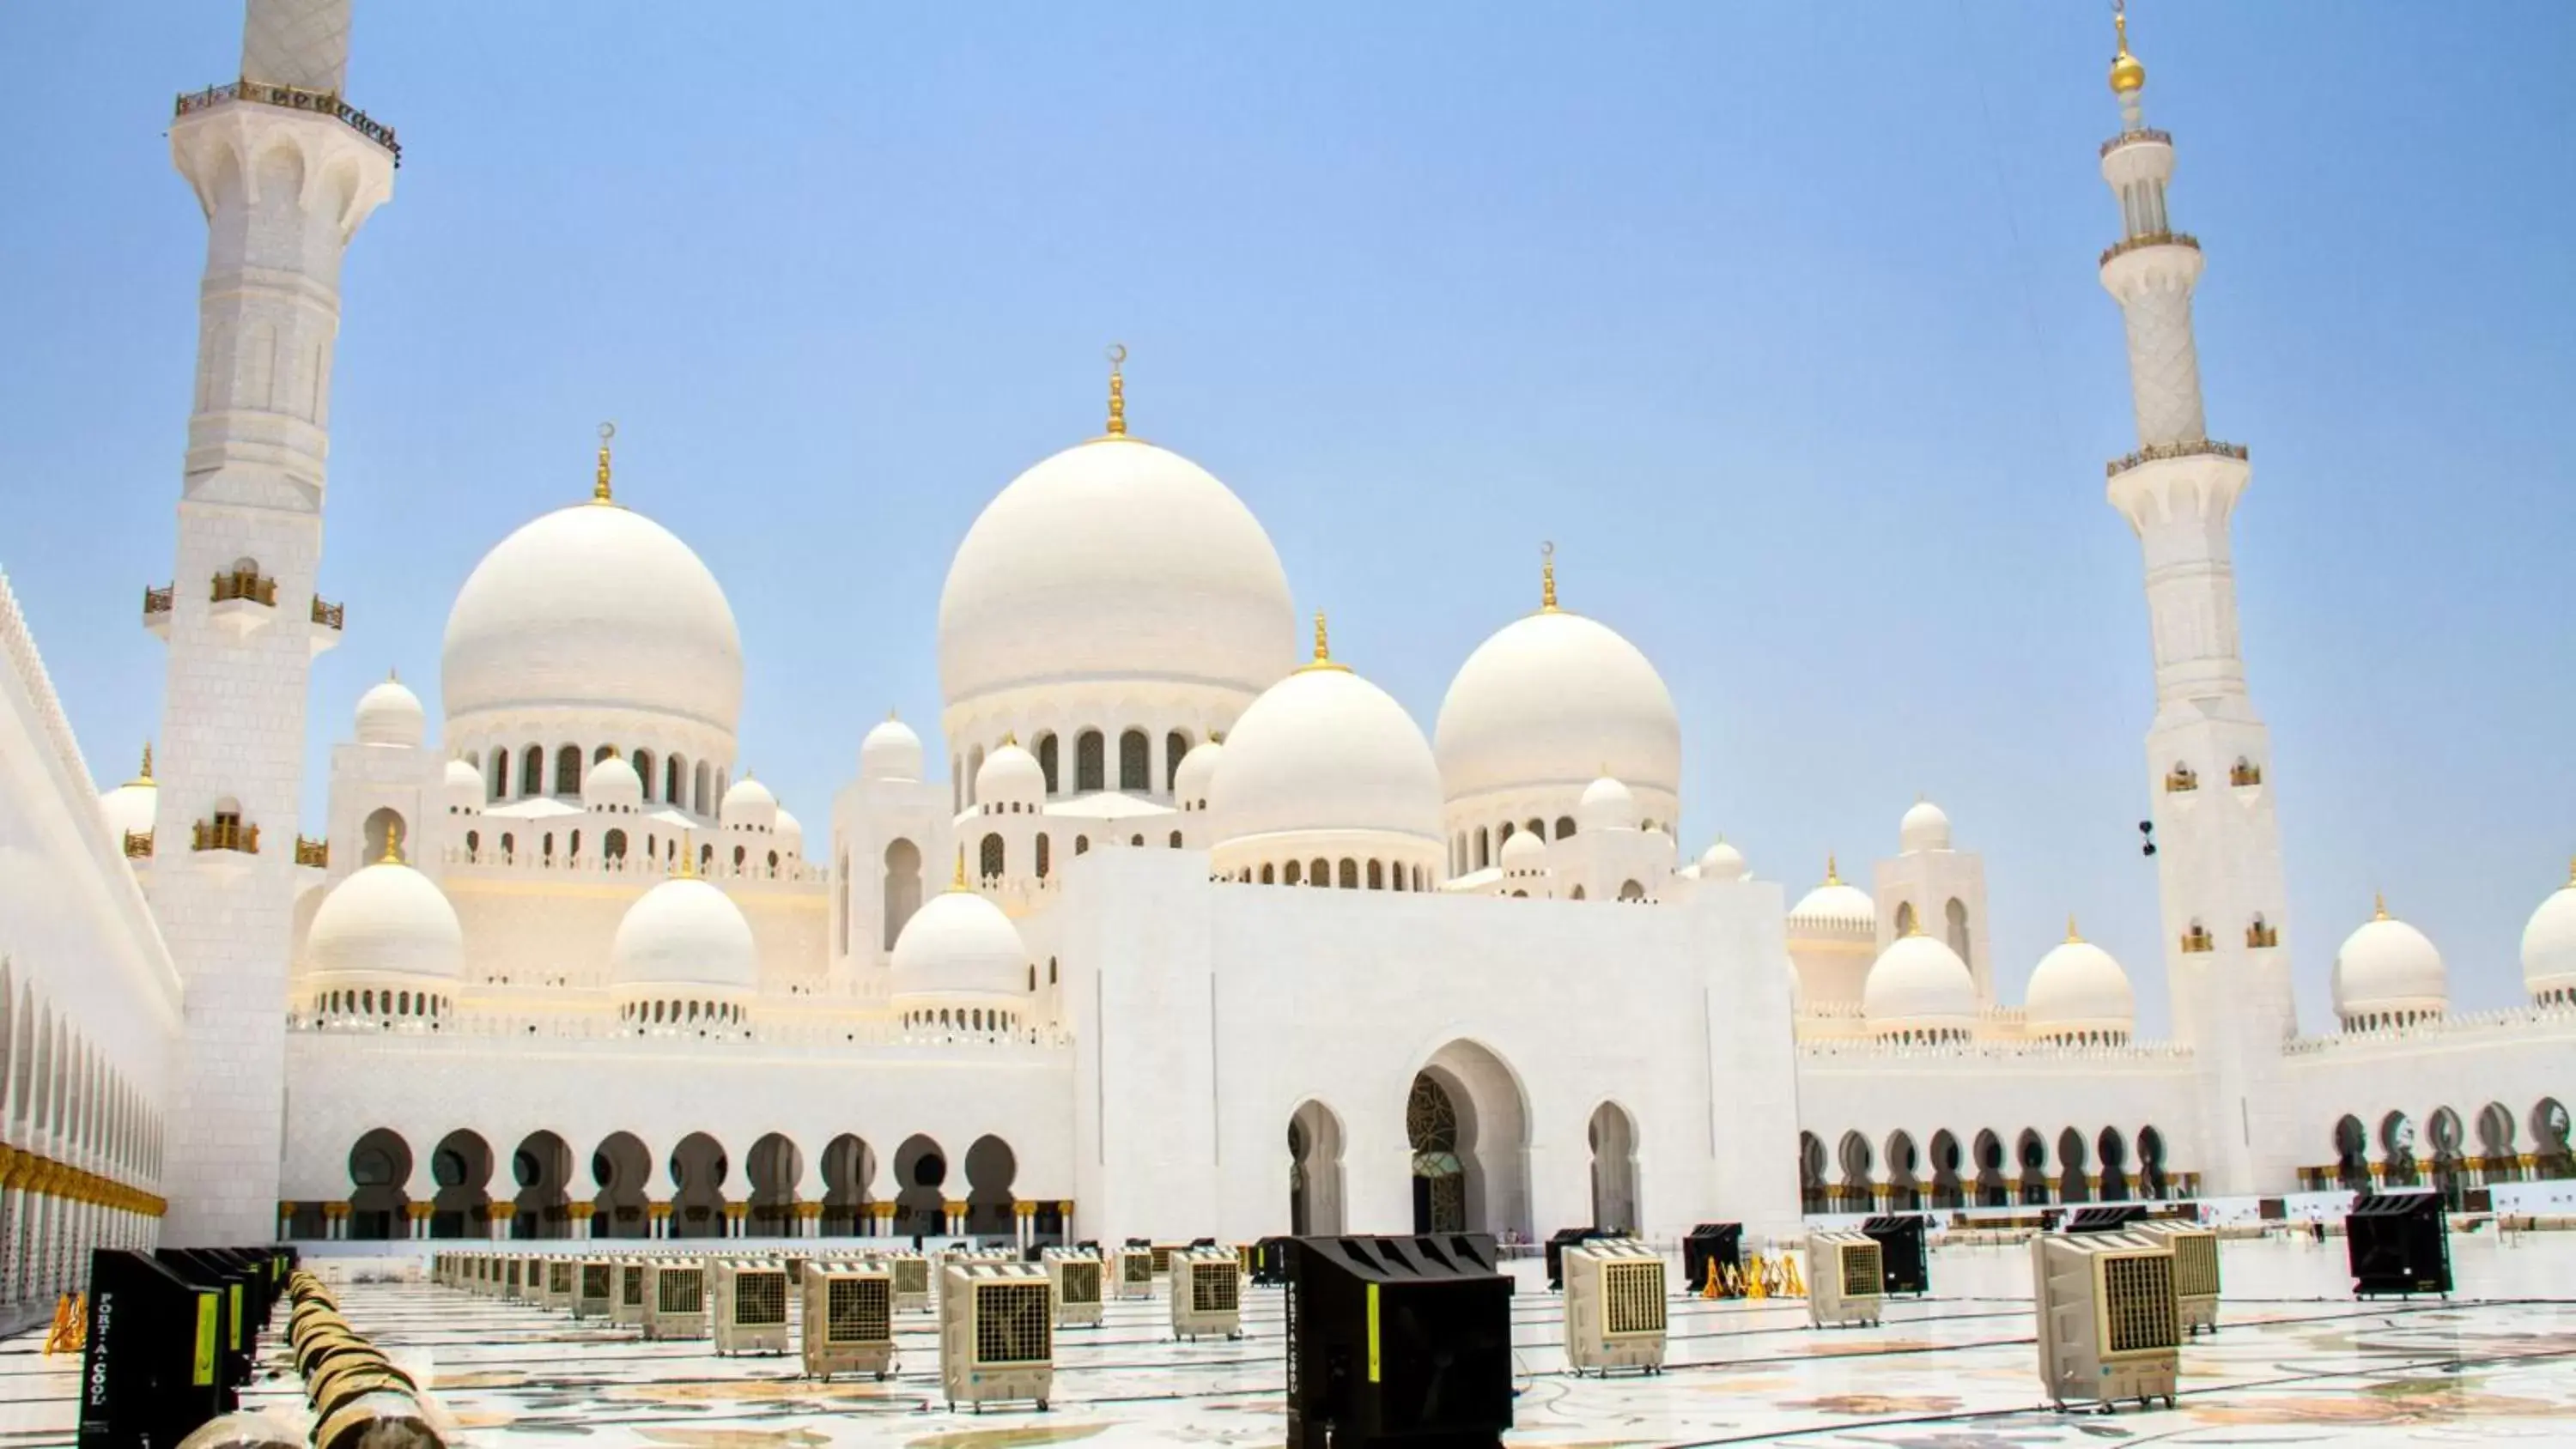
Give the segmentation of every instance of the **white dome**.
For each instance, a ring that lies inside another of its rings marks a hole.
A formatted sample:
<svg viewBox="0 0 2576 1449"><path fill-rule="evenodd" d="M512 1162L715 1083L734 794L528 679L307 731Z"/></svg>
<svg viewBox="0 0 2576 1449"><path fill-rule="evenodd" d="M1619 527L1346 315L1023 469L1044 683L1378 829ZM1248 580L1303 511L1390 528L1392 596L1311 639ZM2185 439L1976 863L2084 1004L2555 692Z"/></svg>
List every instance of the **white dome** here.
<svg viewBox="0 0 2576 1449"><path fill-rule="evenodd" d="M1174 777L1174 797L1187 809L1198 810L1207 808L1212 783L1224 750L1223 742L1210 738L1191 748L1185 755Z"/></svg>
<svg viewBox="0 0 2576 1449"><path fill-rule="evenodd" d="M1830 863L1826 881L1802 897L1789 913L1787 937L1792 941L1861 937L1875 939L1877 916L1875 902L1870 895L1842 881Z"/></svg>
<svg viewBox="0 0 2576 1449"><path fill-rule="evenodd" d="M2128 1033L2134 1022L2134 994L2124 971L2108 952L2074 935L2071 921L2069 939L2044 955L2036 966L2025 995L2025 1022L2031 1034L2043 1036L2082 1031Z"/></svg>
<svg viewBox="0 0 2576 1449"><path fill-rule="evenodd" d="M1293 668L1297 628L1284 572L1272 544L1249 509L1211 474L1176 454L1129 438L1103 438L1058 453L1023 472L983 509L953 558L940 603L939 660L945 700L951 705L1004 690L1085 680L1182 682L1259 692Z"/></svg>
<svg viewBox="0 0 2576 1449"><path fill-rule="evenodd" d="M1415 722L1391 696L1344 667L1323 662L1292 673L1263 693L1235 723L1211 783L1210 804L1225 843L1302 833L1369 831L1397 834L1435 845L1442 840L1440 777L1429 746Z"/></svg>
<svg viewBox="0 0 2576 1449"><path fill-rule="evenodd" d="M1017 804L1027 807L1042 806L1047 792L1044 771L1034 756L1015 742L1008 742L997 748L987 757L975 777L975 798L981 804L992 806Z"/></svg>
<svg viewBox="0 0 2576 1449"><path fill-rule="evenodd" d="M1951 849L1951 822L1946 813L1927 799L1919 799L1903 816L1900 823L1900 852L1907 854L1928 851L1946 851Z"/></svg>
<svg viewBox="0 0 2576 1449"><path fill-rule="evenodd" d="M801 855L803 839L801 822L783 807L777 811L775 829L781 855L790 857Z"/></svg>
<svg viewBox="0 0 2576 1449"><path fill-rule="evenodd" d="M729 785L720 802L720 823L728 830L774 830L780 806L774 795L754 778L747 775Z"/></svg>
<svg viewBox="0 0 2576 1449"><path fill-rule="evenodd" d="M1744 879L1749 869L1746 859L1738 849L1721 837L1704 852L1699 862L1699 876L1701 880L1734 881Z"/></svg>
<svg viewBox="0 0 2576 1449"><path fill-rule="evenodd" d="M354 872L329 891L316 911L307 934L305 952L309 970L316 974L360 973L455 980L463 975L464 938L458 915L438 887L411 866L388 862L371 865Z"/></svg>
<svg viewBox="0 0 2576 1449"><path fill-rule="evenodd" d="M1490 637L1466 659L1445 695L1436 725L1437 757L1449 801L1490 792L1553 786L1572 789L1606 772L1635 787L1677 797L1682 774L1678 714L1663 681L1645 656L1617 632L1580 614L1548 610L1516 620Z"/></svg>
<svg viewBox="0 0 2576 1449"><path fill-rule="evenodd" d="M1880 1033L1925 1031L1965 1033L1972 1030L1978 1009L1973 979L1966 963L1944 941L1917 933L1902 937L1890 944L1871 967L1863 983L1863 1013L1871 1031Z"/></svg>
<svg viewBox="0 0 2576 1449"><path fill-rule="evenodd" d="M1502 846L1498 858L1500 868L1508 874L1539 871L1545 868L1547 859L1547 848L1535 831L1521 831L1513 834Z"/></svg>
<svg viewBox="0 0 2576 1449"><path fill-rule="evenodd" d="M621 918L611 944L611 985L623 988L676 986L748 993L758 980L758 951L752 932L741 911L723 891L703 879L686 876L663 881L639 898Z"/></svg>
<svg viewBox="0 0 2576 1449"><path fill-rule="evenodd" d="M918 781L922 776L924 750L918 735L900 720L890 716L870 730L861 744L859 771L862 780Z"/></svg>
<svg viewBox="0 0 2576 1449"><path fill-rule="evenodd" d="M365 691L355 707L355 736L360 745L418 748L425 738L426 725L425 712L417 696L396 679L390 677Z"/></svg>
<svg viewBox="0 0 2576 1449"><path fill-rule="evenodd" d="M2576 997L2576 868L2571 868L2570 882L2546 898L2529 919L2521 941L2521 959L2526 989L2535 1000L2552 999L2563 1002Z"/></svg>
<svg viewBox="0 0 2576 1449"><path fill-rule="evenodd" d="M471 811L479 809L486 797L484 782L480 773L473 764L461 759L451 759L444 765L442 782L446 803L451 809Z"/></svg>
<svg viewBox="0 0 2576 1449"><path fill-rule="evenodd" d="M111 845L121 849L123 838L127 833L150 834L154 829L157 806L157 785L151 774L151 754L147 745L139 775L100 795L99 799L109 832Z"/></svg>
<svg viewBox="0 0 2576 1449"><path fill-rule="evenodd" d="M713 575L680 539L641 514L613 504L587 503L549 512L514 532L483 558L460 591L447 621L442 660L442 696L449 720L485 711L598 708L643 711L681 717L730 734L735 730L742 692L742 658L735 618Z"/></svg>
<svg viewBox="0 0 2576 1449"><path fill-rule="evenodd" d="M631 764L621 756L611 755L594 762L583 776L582 797L585 808L593 811L608 808L628 810L640 809L643 797L642 781Z"/></svg>
<svg viewBox="0 0 2576 1449"><path fill-rule="evenodd" d="M2331 992L2338 1017L2348 1020L2375 1016L2411 1017L2443 1014L2447 1009L2446 967L2437 949L2421 931L2386 914L2383 904L2372 919L2349 935L2334 956Z"/></svg>
<svg viewBox="0 0 2576 1449"><path fill-rule="evenodd" d="M891 956L893 996L1025 995L1030 959L1016 927L1000 908L976 892L951 888L923 904L902 927Z"/></svg>
<svg viewBox="0 0 2576 1449"><path fill-rule="evenodd" d="M1616 778L1601 776L1587 785L1579 798L1576 814L1580 828L1586 832L1617 829L1636 829L1639 821L1634 794Z"/></svg>

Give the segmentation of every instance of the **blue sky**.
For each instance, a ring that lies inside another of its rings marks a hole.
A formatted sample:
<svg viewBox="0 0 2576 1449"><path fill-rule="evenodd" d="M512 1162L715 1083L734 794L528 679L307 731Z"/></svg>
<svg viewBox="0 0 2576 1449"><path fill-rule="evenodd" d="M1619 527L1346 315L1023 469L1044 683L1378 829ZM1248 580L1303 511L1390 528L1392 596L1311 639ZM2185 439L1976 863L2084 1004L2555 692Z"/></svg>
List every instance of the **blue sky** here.
<svg viewBox="0 0 2576 1449"><path fill-rule="evenodd" d="M347 641L316 666L307 828L319 828L323 760L358 693L392 665L433 696L446 603L483 551L527 518L583 495L596 422L618 420L620 496L691 541L727 586L750 654L743 759L814 823L885 709L935 722L934 616L948 555L981 505L1025 465L1097 429L1104 343L1126 341L1134 426L1226 478L1270 528L1302 607L1331 610L1337 651L1432 724L1450 673L1482 637L1534 603L1538 540L1557 540L1566 601L1634 638L1664 671L1685 718L1687 847L1722 829L1795 898L1835 850L1848 867L1893 849L1896 817L1924 790L1988 859L1998 974L2014 991L2072 911L2139 976L2150 1028L2164 1022L2152 866L2136 854L2151 687L2135 542L2102 497L2101 461L2133 445L2117 312L2093 277L2117 221L2094 150L2115 129L2107 7L2059 0L1599 7L515 4L361 5L350 95L401 133L407 164L346 267L323 592L349 603ZM2576 9L2559 3L2266 5L2140 0L2132 34L2181 157L2172 214L2207 246L2199 332L2212 432L2255 449L2236 545L2250 678L2272 727L2305 1018L2322 1024L2329 957L2378 889L2447 951L2459 1006L2516 1001L2520 925L2576 851L2569 404L2576 395L2576 177L2563 83ZM103 784L157 725L163 654L135 617L138 589L168 578L203 229L161 139L173 94L233 75L239 10L219 1L1 7L1 248L15 276L0 294L0 552Z"/></svg>

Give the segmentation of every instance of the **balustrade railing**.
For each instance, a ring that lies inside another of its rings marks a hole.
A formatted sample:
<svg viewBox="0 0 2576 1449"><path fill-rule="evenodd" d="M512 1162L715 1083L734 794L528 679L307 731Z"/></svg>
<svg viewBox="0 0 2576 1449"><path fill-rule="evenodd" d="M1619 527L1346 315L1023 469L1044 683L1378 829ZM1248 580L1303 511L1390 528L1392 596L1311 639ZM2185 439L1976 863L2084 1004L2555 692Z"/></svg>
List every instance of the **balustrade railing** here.
<svg viewBox="0 0 2576 1449"><path fill-rule="evenodd" d="M2214 456L2246 461L2251 456L2247 446L2206 439L2197 439L2178 443L2149 445L2106 464L2106 476L2113 477L2147 463L2171 459L2196 456Z"/></svg>
<svg viewBox="0 0 2576 1449"><path fill-rule="evenodd" d="M2100 155L2106 157L2114 151L2131 145L2152 143L2171 146L2171 134L2161 130L2142 127L2126 131L2101 144L2099 149Z"/></svg>
<svg viewBox="0 0 2576 1449"><path fill-rule="evenodd" d="M276 600L276 583L273 578L246 571L235 570L213 575L210 599L216 603L240 600L273 607Z"/></svg>
<svg viewBox="0 0 2576 1449"><path fill-rule="evenodd" d="M148 829L140 831L125 831L122 837L123 854L129 859L146 859L153 855L154 832Z"/></svg>
<svg viewBox="0 0 2576 1449"><path fill-rule="evenodd" d="M299 866L327 868L329 864L329 846L327 838L317 840L298 835L296 839L293 862Z"/></svg>
<svg viewBox="0 0 2576 1449"><path fill-rule="evenodd" d="M323 115L336 119L389 152L399 168L401 151L394 128L377 122L334 93L243 79L176 97L174 120L230 102L239 101Z"/></svg>
<svg viewBox="0 0 2576 1449"><path fill-rule="evenodd" d="M2170 245L2184 247L2194 251L2202 250L2196 237L2187 233L2166 231L2145 234L2124 239L2103 250L2098 263L2105 265L2121 255L2145 248Z"/></svg>
<svg viewBox="0 0 2576 1449"><path fill-rule="evenodd" d="M310 617L312 623L337 631L344 628L345 604L327 603L317 595L311 601Z"/></svg>
<svg viewBox="0 0 2576 1449"><path fill-rule="evenodd" d="M230 817L218 817L214 820L195 822L192 826L192 849L199 852L221 850L255 855L259 850L259 828Z"/></svg>
<svg viewBox="0 0 2576 1449"><path fill-rule="evenodd" d="M155 588L147 586L144 592L143 613L147 616L172 613L175 601L175 586L166 586Z"/></svg>

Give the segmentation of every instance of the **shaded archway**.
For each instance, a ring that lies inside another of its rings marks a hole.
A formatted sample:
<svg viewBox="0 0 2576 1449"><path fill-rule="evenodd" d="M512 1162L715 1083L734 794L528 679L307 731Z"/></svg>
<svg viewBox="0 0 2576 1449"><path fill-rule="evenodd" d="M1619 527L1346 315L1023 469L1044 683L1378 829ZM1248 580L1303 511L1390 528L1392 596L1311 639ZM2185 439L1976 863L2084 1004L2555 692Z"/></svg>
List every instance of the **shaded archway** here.
<svg viewBox="0 0 2576 1449"><path fill-rule="evenodd" d="M987 1134L970 1143L963 1162L967 1191L962 1195L967 1207L965 1231L970 1235L997 1238L1014 1236L1014 1188L1017 1158L1007 1143L997 1136Z"/></svg>
<svg viewBox="0 0 2576 1449"><path fill-rule="evenodd" d="M1948 1129L1937 1130L1929 1147L1929 1160L1932 1171L1931 1206L1937 1209L1956 1209L1966 1205L1960 1174L1964 1159L1958 1140Z"/></svg>
<svg viewBox="0 0 2576 1449"><path fill-rule="evenodd" d="M408 827L402 815L391 807L381 807L368 815L362 825L364 854L358 864L375 864L389 859L408 862L411 858Z"/></svg>
<svg viewBox="0 0 2576 1449"><path fill-rule="evenodd" d="M898 838L887 846L883 854L882 905L882 948L891 951L903 926L919 906L922 892L922 857L919 848L911 840Z"/></svg>
<svg viewBox="0 0 2576 1449"><path fill-rule="evenodd" d="M1592 1227L1633 1232L1641 1230L1637 1159L1637 1129L1626 1109L1606 1100L1596 1108L1586 1129L1590 1152Z"/></svg>
<svg viewBox="0 0 2576 1449"><path fill-rule="evenodd" d="M1460 1136L1457 1104L1443 1085L1427 1074L1417 1074L1407 1100L1406 1129L1411 1156L1414 1231L1421 1233L1466 1231L1465 1164L1458 1151Z"/></svg>
<svg viewBox="0 0 2576 1449"><path fill-rule="evenodd" d="M640 1139L630 1132L618 1131L603 1139L592 1155L590 1166L594 1188L592 1230L593 1237L638 1239L650 1237L649 1181L651 1176L651 1155Z"/></svg>
<svg viewBox="0 0 2576 1449"><path fill-rule="evenodd" d="M1496 1054L1480 1043L1453 1041L1434 1053L1416 1076L1437 1086L1452 1108L1465 1223L1469 1231L1532 1237L1527 1159L1528 1107L1516 1076Z"/></svg>
<svg viewBox="0 0 2576 1449"><path fill-rule="evenodd" d="M756 1140L747 1154L745 1166L748 1183L747 1235L791 1237L799 1231L795 1216L796 1192L804 1164L801 1152L788 1137L772 1131Z"/></svg>
<svg viewBox="0 0 2576 1449"><path fill-rule="evenodd" d="M2062 1203L2084 1203L2092 1201L2093 1196L2087 1178L2088 1149L2082 1134L2071 1127L2062 1130L2057 1145L2059 1169L2058 1186L2058 1201Z"/></svg>
<svg viewBox="0 0 2576 1449"><path fill-rule="evenodd" d="M2105 1202L2125 1202L2131 1197L2126 1140L2116 1127L2105 1127L2097 1137L2095 1147L2100 1169L2100 1199Z"/></svg>
<svg viewBox="0 0 2576 1449"><path fill-rule="evenodd" d="M1829 1211L1830 1203L1826 1178L1827 1168L1827 1154L1822 1142L1812 1132L1800 1131L1798 1164L1802 1212L1821 1213Z"/></svg>
<svg viewBox="0 0 2576 1449"><path fill-rule="evenodd" d="M2367 1191L2371 1185L2367 1156L2367 1131L2356 1116L2346 1114L2336 1124L2333 1134L2333 1143L2336 1159L2337 1182L2342 1189L2353 1191Z"/></svg>
<svg viewBox="0 0 2576 1449"><path fill-rule="evenodd" d="M570 1236L569 1192L573 1159L571 1149L558 1134L542 1129L524 1138L513 1154L512 1171L517 1186L511 1234L516 1239L558 1239Z"/></svg>
<svg viewBox="0 0 2576 1449"><path fill-rule="evenodd" d="M1839 1176L1836 1187L1837 1210L1848 1213L1869 1211L1873 1205L1872 1174L1874 1155L1865 1137L1856 1131L1845 1131L1836 1149Z"/></svg>
<svg viewBox="0 0 2576 1449"><path fill-rule="evenodd" d="M1290 1158L1290 1233L1297 1236L1339 1234L1345 1230L1343 1203L1343 1130L1339 1117L1319 1101L1308 1100L1292 1113L1286 1137Z"/></svg>
<svg viewBox="0 0 2576 1449"><path fill-rule="evenodd" d="M2426 1137L2432 1151L2432 1185L2450 1211L2462 1210L2465 1184L2462 1148L2466 1135L2464 1123L2456 1112L2444 1105L2427 1118Z"/></svg>
<svg viewBox="0 0 2576 1449"><path fill-rule="evenodd" d="M876 1168L875 1153L863 1139L850 1133L834 1137L825 1148L822 1165L825 1194L821 1230L824 1236L851 1236L863 1233L870 1200L868 1194Z"/></svg>
<svg viewBox="0 0 2576 1449"><path fill-rule="evenodd" d="M2515 1146L2516 1126L2513 1113L2500 1102L2490 1102L2480 1112L2477 1123L2479 1142L2479 1168L2482 1182L2489 1183L2520 1181L2522 1176Z"/></svg>
<svg viewBox="0 0 2576 1449"><path fill-rule="evenodd" d="M2392 1111L2383 1118L2379 1131L2379 1141L2383 1154L2381 1169L2382 1185L2392 1187L2410 1187L2419 1184L2419 1175L2416 1158L2417 1134L2412 1120L2402 1111Z"/></svg>
<svg viewBox="0 0 2576 1449"><path fill-rule="evenodd" d="M685 1136L673 1150L667 1167L675 1187L668 1231L673 1238L721 1237L725 1232L723 1187L730 1166L722 1146L706 1133L698 1132Z"/></svg>
<svg viewBox="0 0 2576 1449"><path fill-rule="evenodd" d="M894 1163L897 1189L894 1231L901 1236L937 1236L945 1233L943 1188L949 1172L944 1151L930 1138L917 1134L905 1140L896 1151Z"/></svg>
<svg viewBox="0 0 2576 1449"><path fill-rule="evenodd" d="M430 1221L430 1237L446 1239L489 1240L489 1188L494 1158L488 1143L472 1130L452 1131L436 1145L431 1158L432 1177L436 1187Z"/></svg>
<svg viewBox="0 0 2576 1449"><path fill-rule="evenodd" d="M382 1240L408 1236L407 1199L403 1189L411 1173L412 1155L405 1139L388 1128L376 1128L361 1136L353 1146L347 1163L351 1184L347 1237L355 1239Z"/></svg>
<svg viewBox="0 0 2576 1449"><path fill-rule="evenodd" d="M2034 1129L2026 1129L2018 1137L2014 1150L2019 1169L2019 1197L2022 1205L2045 1205L2050 1201L2047 1174L2047 1148L2045 1142Z"/></svg>
<svg viewBox="0 0 2576 1449"><path fill-rule="evenodd" d="M2562 1179L2576 1176L2576 1154L2571 1154L2570 1139L2571 1122L2567 1109L2556 1098L2544 1098L2534 1106L2528 1122L2534 1139L2533 1176L2542 1179Z"/></svg>
<svg viewBox="0 0 2576 1449"><path fill-rule="evenodd" d="M2012 1197L2005 1176L2006 1154L2001 1138L1990 1129L1981 1129L1972 1143L1972 1160L1975 1167L1974 1196L1978 1206L2006 1206Z"/></svg>
<svg viewBox="0 0 2576 1449"><path fill-rule="evenodd" d="M1917 1174L1920 1164L1919 1152L1911 1135L1901 1129L1891 1134L1885 1146L1888 1194L1887 1207L1893 1211L1914 1211L1922 1208L1921 1193Z"/></svg>
<svg viewBox="0 0 2576 1449"><path fill-rule="evenodd" d="M2166 1151L2162 1133L2151 1124L2138 1130L2137 1146L2140 1163L2140 1182L2143 1195L2147 1198L2161 1200L2171 1195L2165 1164Z"/></svg>

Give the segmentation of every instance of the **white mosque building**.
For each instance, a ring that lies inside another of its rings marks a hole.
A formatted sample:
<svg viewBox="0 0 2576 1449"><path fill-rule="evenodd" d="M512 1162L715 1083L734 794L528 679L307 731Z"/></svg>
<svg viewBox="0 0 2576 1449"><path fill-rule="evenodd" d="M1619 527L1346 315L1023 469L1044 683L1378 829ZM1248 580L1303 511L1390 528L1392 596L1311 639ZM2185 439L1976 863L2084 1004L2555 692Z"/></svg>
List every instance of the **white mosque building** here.
<svg viewBox="0 0 2576 1449"><path fill-rule="evenodd" d="M91 1239L931 1235L1149 1237L1460 1228L1527 1235L1596 1222L1668 1237L1703 1219L1790 1234L1805 1214L2194 1196L2234 1202L2398 1183L2526 1195L2576 1191L2565 1099L2576 1054L2576 880L2539 903L2523 939L2528 1006L2455 1016L2437 947L2382 908L2335 948L2335 1021L2304 1035L2291 1005L2289 954L2333 939L2287 919L2267 738L2238 653L2228 518L2250 463L2205 430L2189 309L2203 254L2165 213L2175 143L2142 119L2143 69L2122 41L2110 76L2123 124L2100 154L2122 223L2100 271L2127 324L2140 447L2107 466L2107 497L2142 542L2159 704L2146 741L2175 1039L2138 1041L2129 972L2070 923L2016 1004L1997 999L1983 864L1930 801L1903 810L1891 854L1794 900L1726 841L1683 852L1684 725L1654 664L1545 569L1460 668L1428 732L1303 616L1263 526L1217 477L1133 432L1114 366L1104 427L1011 479L956 546L938 614L944 760L903 720L851 727L855 776L806 826L742 765L736 744L747 651L721 583L685 543L616 491L605 429L595 476L491 548L449 608L436 722L394 677L367 692L330 760L326 840L298 837L308 662L343 631L317 587L339 255L394 179L394 134L344 103L349 0L251 0L240 82L181 98L170 144L212 228L174 580L145 599L170 659L157 765L99 798L12 607L0 841L13 855L0 994L3 1296L41 1293ZM1496 992L1487 983L1572 976L1581 990Z"/></svg>

